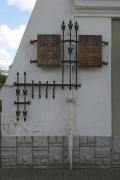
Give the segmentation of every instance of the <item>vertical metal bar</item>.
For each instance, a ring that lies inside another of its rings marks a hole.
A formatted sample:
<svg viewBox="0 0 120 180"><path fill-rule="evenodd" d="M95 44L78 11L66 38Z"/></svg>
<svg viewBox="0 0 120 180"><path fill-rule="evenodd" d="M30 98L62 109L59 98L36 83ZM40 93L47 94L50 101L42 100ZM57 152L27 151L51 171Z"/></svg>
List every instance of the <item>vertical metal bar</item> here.
<svg viewBox="0 0 120 180"><path fill-rule="evenodd" d="M16 111L17 115L17 121L19 121L19 114L18 116L19 108L19 104L17 104L17 113ZM17 92L16 90L17 96L17 102L19 102L19 95L18 94L19 88L18 84L17 86ZM17 71L17 83L19 83L19 73Z"/></svg>
<svg viewBox="0 0 120 180"><path fill-rule="evenodd" d="M54 86L53 87L53 99L55 99L55 81L53 81Z"/></svg>
<svg viewBox="0 0 120 180"><path fill-rule="evenodd" d="M71 61L70 63L70 91L71 89ZM71 48L71 28L70 30L70 50ZM70 62L71 60L71 51L70 53Z"/></svg>
<svg viewBox="0 0 120 180"><path fill-rule="evenodd" d="M46 100L48 97L48 81L46 81Z"/></svg>
<svg viewBox="0 0 120 180"><path fill-rule="evenodd" d="M39 100L41 97L41 81L39 81Z"/></svg>
<svg viewBox="0 0 120 180"><path fill-rule="evenodd" d="M73 25L71 19L68 25L70 32L70 48L69 46L68 50L70 57L70 64L69 69L70 77L69 81L70 85L69 89L71 90L71 86L72 80L71 75L72 77L72 71L71 67L72 63L71 61L72 49L71 35L71 33Z"/></svg>
<svg viewBox="0 0 120 180"><path fill-rule="evenodd" d="M77 29L76 31L76 91L77 89L77 80L78 72L77 74L78 68L78 62L77 57L78 59L78 55L77 52L78 54L78 49L77 36Z"/></svg>
<svg viewBox="0 0 120 180"><path fill-rule="evenodd" d="M71 61L70 64L70 85L69 89L71 90ZM71 60L71 53L70 55L70 62Z"/></svg>
<svg viewBox="0 0 120 180"><path fill-rule="evenodd" d="M27 93L26 84L26 72L24 72L24 88L23 92L24 96L24 112L23 110L24 121L26 121L27 114L26 107L26 97Z"/></svg>
<svg viewBox="0 0 120 180"><path fill-rule="evenodd" d="M32 100L34 97L34 81L32 81Z"/></svg>
<svg viewBox="0 0 120 180"><path fill-rule="evenodd" d="M17 98L17 102L19 102L19 98L20 93L19 84L18 86L19 82L19 72L17 72L17 87L16 92ZM17 123L19 120L20 113L19 108L19 103L17 105L16 117L17 115Z"/></svg>
<svg viewBox="0 0 120 180"><path fill-rule="evenodd" d="M63 37L62 50L62 91L64 88L64 84L63 86L64 82L64 54L65 56L64 47L65 49L64 45L65 31L66 25L65 27L65 22L63 20L61 27L61 28L63 32Z"/></svg>
<svg viewBox="0 0 120 180"><path fill-rule="evenodd" d="M24 72L24 82L25 84L24 88L26 91L26 72ZM26 113L26 104L24 104L24 110ZM24 102L26 102L26 93L24 97ZM26 121L26 116L25 114L24 121Z"/></svg>
<svg viewBox="0 0 120 180"><path fill-rule="evenodd" d="M78 32L79 26L77 22L77 20L74 26L76 34L76 90L77 90L78 76Z"/></svg>
<svg viewBox="0 0 120 180"><path fill-rule="evenodd" d="M63 87L64 81L64 62L62 62L62 89L64 89L64 85ZM64 61L64 29L63 32L63 56L62 61Z"/></svg>
<svg viewBox="0 0 120 180"><path fill-rule="evenodd" d="M24 72L24 90L26 91L26 72ZM24 102L26 102L26 93L24 95ZM24 104L24 109L26 112L26 104Z"/></svg>

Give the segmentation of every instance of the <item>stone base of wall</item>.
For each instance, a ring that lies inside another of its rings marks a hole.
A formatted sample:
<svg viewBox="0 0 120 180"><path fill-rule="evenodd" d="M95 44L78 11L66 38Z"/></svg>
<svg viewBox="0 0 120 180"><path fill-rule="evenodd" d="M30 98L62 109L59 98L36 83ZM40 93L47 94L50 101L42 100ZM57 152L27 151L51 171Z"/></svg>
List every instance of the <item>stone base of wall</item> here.
<svg viewBox="0 0 120 180"><path fill-rule="evenodd" d="M5 167L9 168L13 167L24 167L44 169L63 168L67 168L69 167L68 160L68 141L67 137L2 137L1 142L1 167L5 168ZM114 167L116 168L120 168L120 137L74 137L73 161L73 168L110 168Z"/></svg>

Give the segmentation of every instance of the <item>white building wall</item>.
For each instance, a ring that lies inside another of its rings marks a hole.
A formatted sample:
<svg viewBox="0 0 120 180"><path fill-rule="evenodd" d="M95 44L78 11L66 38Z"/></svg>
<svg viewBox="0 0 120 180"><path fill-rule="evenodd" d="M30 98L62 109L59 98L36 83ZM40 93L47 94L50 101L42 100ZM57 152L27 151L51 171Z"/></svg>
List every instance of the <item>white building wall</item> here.
<svg viewBox="0 0 120 180"><path fill-rule="evenodd" d="M94 68L88 69L78 68L78 81L82 84L81 88L74 92L75 107L74 118L75 126L74 133L75 135L94 136L111 136L111 18L95 17L84 17L76 16L73 12L73 0L52 0L52 2L48 0L38 0L27 27L14 61L12 68L10 72L5 86L3 92L3 102L2 125L2 131L3 135L14 136L34 136L38 135L43 136L63 136L68 134L70 111L68 104L66 100L69 96L67 87L63 92L60 88L56 88L56 97L54 101L52 98L52 90L49 88L48 95L48 99L45 98L45 89L42 90L42 98L38 99L38 88L35 89L35 98L31 99L31 88L28 89L28 98L31 102L31 105L27 107L28 113L27 122L24 122L22 111L23 111L23 106L20 107L21 115L19 122L16 121L16 107L13 102L16 101L16 96L15 87L12 86L16 80L16 73L20 72L20 82L23 82L23 76L25 70L27 74L27 82L32 82L33 79L36 82L40 81L44 82L48 81L51 82L55 81L61 83L61 67L55 68L47 67L45 68L39 67L35 64L30 64L30 59L36 59L37 51L37 46L29 43L30 39L36 39L37 34L61 34L61 23L64 19L67 24L71 17L73 21L77 20L79 24L79 34L83 35L88 34L94 35L95 34L103 36L103 40L108 41L109 45L107 46L103 46L103 61L108 61L109 65L101 68ZM22 89L21 91L21 101L23 100ZM68 77L66 72L66 82Z"/></svg>
<svg viewBox="0 0 120 180"><path fill-rule="evenodd" d="M102 68L98 68L84 69L80 68L79 76L82 87L79 94L77 102L77 124L78 130L80 135L102 135L106 135L106 136L111 134L111 20L110 18L106 18L86 17L87 18L81 17L75 17L78 22L80 26L80 34L82 35L86 34L97 35L102 35L104 41L108 41L109 45L107 46L103 46L103 58L102 56L103 61L108 61L108 66L103 66Z"/></svg>

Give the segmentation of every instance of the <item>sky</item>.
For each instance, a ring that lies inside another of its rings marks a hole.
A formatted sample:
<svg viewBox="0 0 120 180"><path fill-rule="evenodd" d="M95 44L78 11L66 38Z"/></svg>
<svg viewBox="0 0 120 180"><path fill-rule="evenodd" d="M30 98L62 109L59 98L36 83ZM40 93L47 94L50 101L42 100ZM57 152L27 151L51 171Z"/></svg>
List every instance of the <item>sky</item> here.
<svg viewBox="0 0 120 180"><path fill-rule="evenodd" d="M21 40L30 17L32 11L35 4L36 0L0 0L0 68L5 69L9 67L12 63L13 61Z"/></svg>

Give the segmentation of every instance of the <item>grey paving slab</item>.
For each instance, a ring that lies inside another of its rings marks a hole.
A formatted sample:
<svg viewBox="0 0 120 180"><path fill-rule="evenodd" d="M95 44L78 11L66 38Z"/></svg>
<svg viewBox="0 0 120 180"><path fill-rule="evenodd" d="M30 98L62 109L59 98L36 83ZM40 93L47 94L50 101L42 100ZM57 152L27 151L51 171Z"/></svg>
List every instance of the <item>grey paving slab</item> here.
<svg viewBox="0 0 120 180"><path fill-rule="evenodd" d="M89 179L92 180L102 180L102 177L104 177L103 172L103 170L101 168L100 170L98 169L94 170L94 169L90 170L89 171Z"/></svg>
<svg viewBox="0 0 120 180"><path fill-rule="evenodd" d="M69 180L67 179L71 180L75 180L75 178L74 171L66 170L64 170L64 178L63 176L64 180Z"/></svg>
<svg viewBox="0 0 120 180"><path fill-rule="evenodd" d="M104 178L104 179L109 180L120 180L120 169L113 169L115 170L111 170L105 171L104 169L104 176L103 174Z"/></svg>
<svg viewBox="0 0 120 180"><path fill-rule="evenodd" d="M108 169L104 170L100 169L80 169L71 171L69 170L54 170L44 171L28 169L0 169L0 180L120 180L120 169Z"/></svg>
<svg viewBox="0 0 120 180"><path fill-rule="evenodd" d="M78 170L74 170L74 172L75 180L89 180L88 177L88 170L86 169L80 169Z"/></svg>
<svg viewBox="0 0 120 180"><path fill-rule="evenodd" d="M55 179L59 180L63 180L64 178L64 171L62 170L54 170L50 171L50 180L57 180Z"/></svg>

